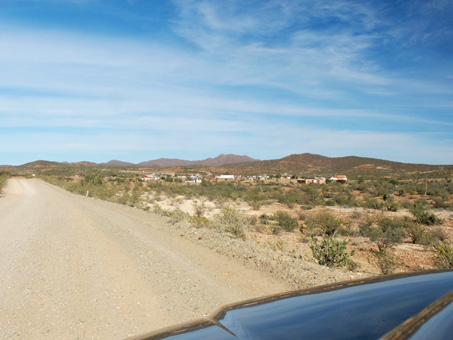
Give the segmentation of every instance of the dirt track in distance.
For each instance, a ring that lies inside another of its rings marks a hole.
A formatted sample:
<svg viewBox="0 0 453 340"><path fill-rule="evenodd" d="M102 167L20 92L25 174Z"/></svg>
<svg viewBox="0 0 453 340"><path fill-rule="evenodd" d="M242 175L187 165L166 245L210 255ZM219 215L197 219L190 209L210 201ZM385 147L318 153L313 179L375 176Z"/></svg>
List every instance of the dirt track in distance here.
<svg viewBox="0 0 453 340"><path fill-rule="evenodd" d="M39 180L11 179L0 199L0 336L11 339L121 339L206 315L221 305L259 296L290 290L291 286L272 277L183 238L153 215L140 210L72 194Z"/></svg>

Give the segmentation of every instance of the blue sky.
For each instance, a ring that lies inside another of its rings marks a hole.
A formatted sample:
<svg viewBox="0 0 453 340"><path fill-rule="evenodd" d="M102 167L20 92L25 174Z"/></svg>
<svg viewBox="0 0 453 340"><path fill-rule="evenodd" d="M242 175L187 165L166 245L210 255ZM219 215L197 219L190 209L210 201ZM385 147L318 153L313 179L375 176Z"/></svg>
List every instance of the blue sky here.
<svg viewBox="0 0 453 340"><path fill-rule="evenodd" d="M258 159L276 159L295 153L310 152L332 157L352 155L415 163L453 164L453 2L449 0L373 1L221 0L217 1L163 0L0 0L0 164L21 164L39 159L59 161L86 161L102 162L114 159L137 162L164 157L195 160L216 156L221 153L245 154Z"/></svg>

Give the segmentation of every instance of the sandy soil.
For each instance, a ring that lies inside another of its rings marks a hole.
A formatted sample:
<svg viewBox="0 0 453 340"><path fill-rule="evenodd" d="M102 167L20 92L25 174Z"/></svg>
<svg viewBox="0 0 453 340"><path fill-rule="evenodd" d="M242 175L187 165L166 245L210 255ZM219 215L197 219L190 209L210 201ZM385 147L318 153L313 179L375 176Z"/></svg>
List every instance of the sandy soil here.
<svg viewBox="0 0 453 340"><path fill-rule="evenodd" d="M242 260L246 263L252 263L259 268L264 268L275 276L284 279L298 288L302 288L322 283L331 282L364 276L382 275L372 250L377 249L368 238L357 236L342 238L349 241L348 249L356 251L352 259L358 266L354 272L345 273L345 271L337 270L326 271L326 267L312 266L315 261L308 243L303 241L306 236L297 231L289 233L283 232L278 235L272 235L269 230L259 230L253 227L245 230L247 242L234 241L227 235L221 235L218 230L214 231L191 228L182 223L176 226L181 232L195 239L200 238L199 242L221 253L234 257L236 252L242 254ZM288 212L298 218L298 214L311 215L322 209L328 211L345 222L352 222L351 226L357 228L359 222L369 216L383 214L380 210L369 209L357 207L349 208L336 206L320 207L310 210L302 210L296 206L291 209L286 205L276 202L263 206L255 210L245 202L239 200L235 201L212 202L205 199L188 198L184 196L171 197L161 194L156 201L151 194L148 205L151 210L157 205L163 209L172 211L178 209L191 215L195 213L194 206L202 204L206 207L204 216L211 219L226 206L233 207L246 216L254 216L258 217L264 214L270 215L280 210ZM407 238L404 243L396 245L392 250L396 260L393 272L406 272L435 269L433 252L427 247L411 243ZM444 220L444 224L440 227L449 240L453 242L453 212L441 209L433 210L436 215ZM408 209L401 209L396 212L385 211L384 214L390 217L412 216Z"/></svg>
<svg viewBox="0 0 453 340"><path fill-rule="evenodd" d="M185 237L180 237L178 229L170 230L160 217L140 210L72 194L38 180L11 179L0 199L0 334L6 339L120 339L203 316L224 304L292 289L294 286L230 257L224 256Z"/></svg>

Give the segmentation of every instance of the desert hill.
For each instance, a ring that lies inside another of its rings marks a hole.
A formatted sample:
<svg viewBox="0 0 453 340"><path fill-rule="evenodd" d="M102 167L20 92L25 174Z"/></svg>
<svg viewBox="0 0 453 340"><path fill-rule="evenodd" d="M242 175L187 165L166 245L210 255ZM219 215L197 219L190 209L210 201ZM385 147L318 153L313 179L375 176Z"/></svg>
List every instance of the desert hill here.
<svg viewBox="0 0 453 340"><path fill-rule="evenodd" d="M228 164L252 162L259 161L248 156L242 155L242 156L231 154L222 154L214 158L208 158L204 160L198 160L192 161L177 159L160 158L160 159L139 163L138 166L143 167L153 167L157 166L164 167L187 166L194 165L199 165L212 167L223 166Z"/></svg>
<svg viewBox="0 0 453 340"><path fill-rule="evenodd" d="M134 163L126 162L118 160L112 160L106 163L100 163L99 165L115 166L124 167L134 166L135 165Z"/></svg>
<svg viewBox="0 0 453 340"><path fill-rule="evenodd" d="M248 174L269 174L286 173L292 175L332 175L336 173L350 175L357 174L384 175L392 173L416 173L438 171L453 172L453 165L441 165L413 164L370 158L353 156L339 157L329 157L307 153L295 154L279 159L262 161L246 156L241 156L230 154L222 154L214 158L193 161L178 159L163 158L142 162L137 164L116 160L98 164L90 162L62 163L41 160L24 164L20 166L3 169L10 171L14 169L31 171L69 167L71 168L104 167L134 168L152 168L161 167L167 169L181 167L181 169L192 166L214 168L212 171L221 173Z"/></svg>
<svg viewBox="0 0 453 340"><path fill-rule="evenodd" d="M321 174L330 173L334 174L335 172L347 174L366 173L406 172L412 172L416 171L420 172L444 170L453 170L453 165L438 165L416 164L396 162L378 159L353 156L341 157L329 157L307 153L302 154L294 154L281 159L260 161L258 162L233 164L222 166L228 169L240 170L246 173L261 173L265 172L274 173L304 173Z"/></svg>

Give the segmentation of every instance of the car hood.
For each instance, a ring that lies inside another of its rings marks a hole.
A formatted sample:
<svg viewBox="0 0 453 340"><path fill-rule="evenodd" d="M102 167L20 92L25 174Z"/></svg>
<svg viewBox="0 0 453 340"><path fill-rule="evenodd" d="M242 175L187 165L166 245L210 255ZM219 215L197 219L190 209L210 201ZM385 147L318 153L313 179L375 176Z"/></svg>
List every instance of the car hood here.
<svg viewBox="0 0 453 340"><path fill-rule="evenodd" d="M402 274L334 284L269 296L226 306L214 313L211 317L179 325L133 338L131 340L146 340L169 339L173 340L210 339L224 340L233 339L287 340L294 339L379 339L422 311L453 290L453 271L445 272L426 272L411 274ZM452 319L453 315L447 310L443 316Z"/></svg>

